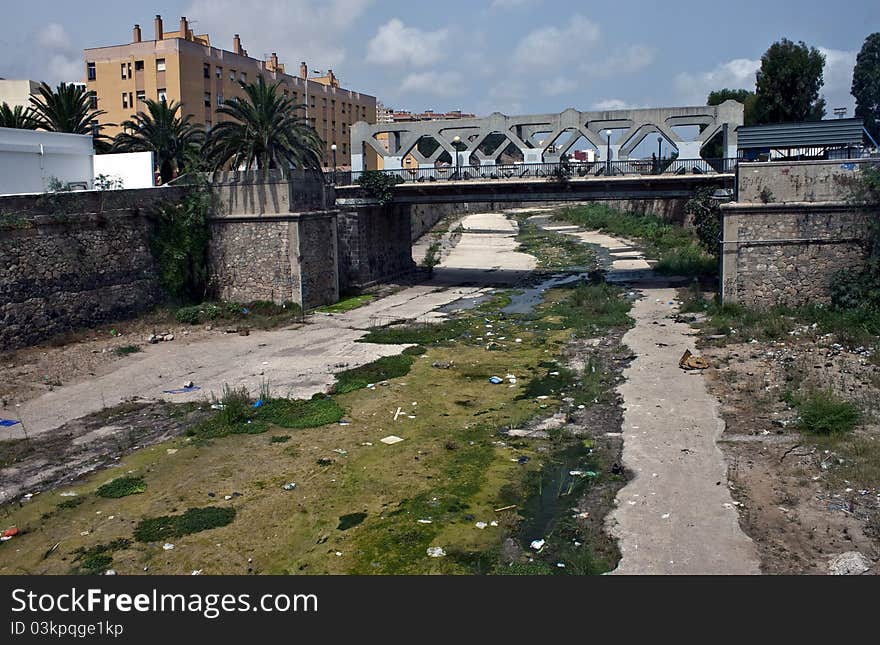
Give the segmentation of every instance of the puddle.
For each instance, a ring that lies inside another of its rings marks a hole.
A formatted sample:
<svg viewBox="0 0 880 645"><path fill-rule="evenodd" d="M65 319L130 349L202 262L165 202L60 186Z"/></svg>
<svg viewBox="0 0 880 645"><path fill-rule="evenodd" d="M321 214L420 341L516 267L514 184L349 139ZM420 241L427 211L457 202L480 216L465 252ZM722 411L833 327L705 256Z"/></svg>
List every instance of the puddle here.
<svg viewBox="0 0 880 645"><path fill-rule="evenodd" d="M366 519L368 513L361 512L340 516L337 530L344 531L359 525Z"/></svg>
<svg viewBox="0 0 880 645"><path fill-rule="evenodd" d="M479 296L459 299L445 305L435 310L440 313L451 313L473 309L491 300L494 294L488 293Z"/></svg>
<svg viewBox="0 0 880 645"><path fill-rule="evenodd" d="M528 314L543 300L545 292L552 288L589 279L589 272L571 274L557 274L533 287L520 288L516 293L511 294L511 302L500 311L507 314Z"/></svg>

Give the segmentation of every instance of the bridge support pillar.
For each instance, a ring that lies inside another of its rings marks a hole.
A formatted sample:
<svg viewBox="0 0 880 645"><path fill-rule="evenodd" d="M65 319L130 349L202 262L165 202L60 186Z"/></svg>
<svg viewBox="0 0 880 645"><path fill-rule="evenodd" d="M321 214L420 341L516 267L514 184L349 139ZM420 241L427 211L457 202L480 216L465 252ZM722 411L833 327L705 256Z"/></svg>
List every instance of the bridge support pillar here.
<svg viewBox="0 0 880 645"><path fill-rule="evenodd" d="M384 206L366 204L340 207L337 218L338 263L339 287L341 291L363 288L381 281L390 280L414 270L415 265L412 259L411 222L411 204L389 204Z"/></svg>

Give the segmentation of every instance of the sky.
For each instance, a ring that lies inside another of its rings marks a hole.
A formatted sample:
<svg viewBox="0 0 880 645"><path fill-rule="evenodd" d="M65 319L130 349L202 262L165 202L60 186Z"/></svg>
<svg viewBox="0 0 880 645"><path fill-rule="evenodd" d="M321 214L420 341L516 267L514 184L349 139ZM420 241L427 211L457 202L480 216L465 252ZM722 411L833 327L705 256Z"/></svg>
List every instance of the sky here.
<svg viewBox="0 0 880 645"><path fill-rule="evenodd" d="M168 31L176 30L180 16L187 16L195 31L210 34L212 44L231 50L233 33L239 33L251 56L261 57L275 51L291 71L304 59L314 71L332 68L344 87L370 94L394 109L447 111L457 109L484 115L497 111L510 115L561 111L569 107L583 110L704 104L709 91L725 87L754 89L755 73L768 46L783 37L817 47L826 55L824 94L829 108L847 107L851 117L854 109L850 90L853 64L866 36L880 29L880 3L876 0L797 0L739 0L734 3L605 2L558 0L254 0L155 0L151 3L122 0L48 0L29 2L5 0L0 38L0 77L58 81L83 79L83 48L130 42L132 24L140 23L145 40L153 37L153 14L162 13Z"/></svg>

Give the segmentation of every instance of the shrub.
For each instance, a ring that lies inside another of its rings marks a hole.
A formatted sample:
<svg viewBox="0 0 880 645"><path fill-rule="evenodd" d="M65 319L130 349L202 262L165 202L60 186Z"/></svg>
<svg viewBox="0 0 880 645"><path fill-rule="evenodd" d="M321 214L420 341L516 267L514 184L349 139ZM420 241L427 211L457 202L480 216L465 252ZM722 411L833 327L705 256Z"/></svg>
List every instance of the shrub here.
<svg viewBox="0 0 880 645"><path fill-rule="evenodd" d="M200 308L197 306L188 306L178 309L175 315L177 322L194 325L200 323Z"/></svg>
<svg viewBox="0 0 880 645"><path fill-rule="evenodd" d="M856 405L849 401L839 398L830 389L825 391L813 392L801 397L795 396L789 397L800 415L798 429L815 434L826 435L841 434L852 431L862 418L860 412Z"/></svg>
<svg viewBox="0 0 880 645"><path fill-rule="evenodd" d="M103 485L96 490L96 495L107 498L119 498L145 492L147 488L146 483L142 477L135 477L128 476L115 479L108 483Z"/></svg>
<svg viewBox="0 0 880 645"><path fill-rule="evenodd" d="M391 202L393 198L393 187L404 180L396 175L374 170L369 170L363 172L358 179L358 183L364 188L369 195L376 199L379 205L383 206Z"/></svg>

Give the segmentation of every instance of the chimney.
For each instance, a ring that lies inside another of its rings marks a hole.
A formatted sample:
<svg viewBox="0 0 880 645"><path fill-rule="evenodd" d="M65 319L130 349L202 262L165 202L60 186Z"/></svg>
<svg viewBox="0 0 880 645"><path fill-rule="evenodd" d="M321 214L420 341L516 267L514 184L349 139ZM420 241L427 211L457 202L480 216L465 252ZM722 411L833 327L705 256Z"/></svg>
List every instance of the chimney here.
<svg viewBox="0 0 880 645"><path fill-rule="evenodd" d="M183 39L188 40L188 22L186 16L181 17L179 30L180 34L179 37Z"/></svg>
<svg viewBox="0 0 880 645"><path fill-rule="evenodd" d="M141 29L139 24L135 24L133 30L133 43L137 43L141 42L142 38Z"/></svg>
<svg viewBox="0 0 880 645"><path fill-rule="evenodd" d="M338 87L338 83L332 69L329 69L328 72L329 82L331 87Z"/></svg>
<svg viewBox="0 0 880 645"><path fill-rule="evenodd" d="M163 23L161 15L157 14L154 19L155 33L155 40L159 41L163 39L164 35L163 28Z"/></svg>
<svg viewBox="0 0 880 645"><path fill-rule="evenodd" d="M240 55L242 50L241 43L240 35L235 33L233 40L233 52Z"/></svg>
<svg viewBox="0 0 880 645"><path fill-rule="evenodd" d="M300 65L300 77L304 79L308 79L308 68L306 64L307 63L303 61Z"/></svg>
<svg viewBox="0 0 880 645"><path fill-rule="evenodd" d="M270 58L271 64L271 70L277 70L279 61L278 57L276 52L272 52L271 59Z"/></svg>

